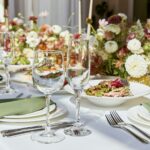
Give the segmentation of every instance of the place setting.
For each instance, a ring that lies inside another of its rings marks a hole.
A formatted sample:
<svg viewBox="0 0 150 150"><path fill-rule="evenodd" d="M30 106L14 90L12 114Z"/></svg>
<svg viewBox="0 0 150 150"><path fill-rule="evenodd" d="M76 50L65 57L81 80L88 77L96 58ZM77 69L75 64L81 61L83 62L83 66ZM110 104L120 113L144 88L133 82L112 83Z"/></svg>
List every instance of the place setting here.
<svg viewBox="0 0 150 150"><path fill-rule="evenodd" d="M108 149L109 144L114 150L133 150L138 149L149 150L150 138L150 36L150 19L146 18L142 20L130 16L128 11L125 13L114 11L109 1L98 2L96 3L92 0L87 1L81 0L64 2L42 2L38 1L22 2L14 0L10 2L10 0L0 0L0 140L1 138L0 146L8 146L8 150L18 150L24 144L27 146L21 150L30 148L39 150L43 148L48 149L67 149L65 148L79 149L84 146L88 150L94 147L92 144L103 149ZM57 7L61 6L58 12L54 14L53 5L57 3ZM72 9L76 5L78 10ZM117 4L123 4L119 0ZM119 11L120 6L116 6ZM64 5L68 8L63 9ZM82 11L86 8L86 12ZM42 6L46 7L43 10ZM16 6L18 7L15 11Z"/></svg>

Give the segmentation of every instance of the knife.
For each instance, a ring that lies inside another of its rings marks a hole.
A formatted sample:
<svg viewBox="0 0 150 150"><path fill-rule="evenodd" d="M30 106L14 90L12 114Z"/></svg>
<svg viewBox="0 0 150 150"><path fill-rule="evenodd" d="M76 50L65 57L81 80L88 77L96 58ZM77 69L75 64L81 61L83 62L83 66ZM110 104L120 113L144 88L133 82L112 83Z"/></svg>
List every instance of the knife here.
<svg viewBox="0 0 150 150"><path fill-rule="evenodd" d="M35 131L33 132L37 131L41 131L45 129L45 126L29 126L31 127L26 127L22 128L12 129L0 131L1 135L4 137L8 137L12 136L19 135L32 132ZM55 123L51 125L52 130L60 129L61 128L65 128L73 125L74 122L72 121L70 122L65 122Z"/></svg>

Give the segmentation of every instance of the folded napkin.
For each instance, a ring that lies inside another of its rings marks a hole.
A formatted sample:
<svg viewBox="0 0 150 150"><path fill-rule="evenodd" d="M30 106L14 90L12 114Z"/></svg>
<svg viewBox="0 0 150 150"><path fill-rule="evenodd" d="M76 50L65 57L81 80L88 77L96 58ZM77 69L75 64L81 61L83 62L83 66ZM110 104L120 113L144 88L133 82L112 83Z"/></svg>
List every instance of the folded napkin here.
<svg viewBox="0 0 150 150"><path fill-rule="evenodd" d="M145 103L143 104L142 104L149 112L150 114L150 103Z"/></svg>
<svg viewBox="0 0 150 150"><path fill-rule="evenodd" d="M16 99L6 99L2 100L1 98L0 102L0 117L2 117L8 115L19 115L31 113L39 110L44 108L45 106L45 97L34 97L30 98L24 98L20 99L22 98ZM54 104L52 101L51 104Z"/></svg>

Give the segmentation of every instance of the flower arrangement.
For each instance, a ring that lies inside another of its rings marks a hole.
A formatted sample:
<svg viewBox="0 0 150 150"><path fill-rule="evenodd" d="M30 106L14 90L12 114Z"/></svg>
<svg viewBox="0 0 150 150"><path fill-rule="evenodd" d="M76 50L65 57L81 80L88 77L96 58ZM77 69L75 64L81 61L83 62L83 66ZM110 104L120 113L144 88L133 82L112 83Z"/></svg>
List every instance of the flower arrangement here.
<svg viewBox="0 0 150 150"><path fill-rule="evenodd" d="M99 27L95 33L96 40L95 47L97 49L97 53L98 53L102 60L103 72L105 74L117 76L122 76L120 77L126 78L130 76L134 78L140 78L147 74L150 62L150 21L148 20L146 24L144 25L143 26L139 20L134 24L130 26L127 22L127 16L123 14L118 14L110 17L106 20L104 19L100 19L99 22Z"/></svg>
<svg viewBox="0 0 150 150"><path fill-rule="evenodd" d="M28 25L25 24L23 16L20 14L15 18L10 21L9 20L9 25L7 26L4 24L0 25L0 31L1 31L5 32L10 31L14 33L14 45L15 57L13 61L13 64L24 64L22 65L30 64L34 54L34 50L40 49L41 50L61 50L66 51L66 47L67 48L70 36L71 35L68 30L64 31L62 31L62 29L60 26L56 25L51 26L47 24L43 24L43 25L39 27L37 24L37 22L38 18L35 16L30 16L29 18L30 24Z"/></svg>
<svg viewBox="0 0 150 150"><path fill-rule="evenodd" d="M96 41L94 45L91 49L95 49L97 50L92 52L91 61L91 73L93 74L102 73L108 75L120 76L121 77L126 78L130 76L134 78L138 78L142 77L147 74L149 70L150 58L150 20L148 20L146 24L142 24L139 20L130 27L127 21L127 15L120 13L110 17L106 20L107 19L99 19L99 27L95 32L94 28L93 31ZM56 25L51 26L47 24L44 24L39 27L37 24L38 18L34 16L29 17L30 25L25 24L23 16L22 17L20 13L18 16L10 21L7 27L4 23L0 23L0 31L5 32L10 31L14 32L15 38L15 43L14 45L16 54L14 59L13 64L30 64L30 58L33 58L33 52L38 49L45 50L56 50L61 49L66 53L67 48L69 44L69 40L72 35L69 31L62 31L62 28L60 26ZM42 14L43 16L48 15L46 14Z"/></svg>

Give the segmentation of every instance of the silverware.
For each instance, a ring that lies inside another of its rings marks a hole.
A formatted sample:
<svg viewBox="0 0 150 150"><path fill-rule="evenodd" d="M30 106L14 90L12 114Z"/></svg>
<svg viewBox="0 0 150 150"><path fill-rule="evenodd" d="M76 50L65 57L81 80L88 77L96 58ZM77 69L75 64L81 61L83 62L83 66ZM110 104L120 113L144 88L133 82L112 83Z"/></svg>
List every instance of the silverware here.
<svg viewBox="0 0 150 150"><path fill-rule="evenodd" d="M110 113L111 115L117 123L119 125L127 126L131 127L135 129L139 132L145 136L150 139L150 135L139 128L132 124L124 122L117 112L115 111L111 111Z"/></svg>
<svg viewBox="0 0 150 150"><path fill-rule="evenodd" d="M17 95L16 98L20 98L23 94L24 93L21 93Z"/></svg>
<svg viewBox="0 0 150 150"><path fill-rule="evenodd" d="M26 127L22 128L12 129L0 131L1 135L4 137L8 137L17 135L21 135L27 133L38 131L44 130L45 128L45 126L29 126L31 127ZM51 124L51 128L54 130L62 128L64 128L72 126L74 123L73 121L69 122L63 122Z"/></svg>
<svg viewBox="0 0 150 150"><path fill-rule="evenodd" d="M129 133L135 137L137 139L143 143L148 144L149 144L149 141L146 139L142 137L128 128L124 126L120 125L118 125L112 117L111 115L105 115L106 118L108 122L112 127L117 128L123 129L125 131Z"/></svg>

